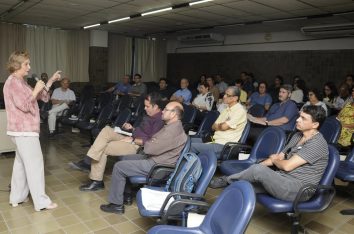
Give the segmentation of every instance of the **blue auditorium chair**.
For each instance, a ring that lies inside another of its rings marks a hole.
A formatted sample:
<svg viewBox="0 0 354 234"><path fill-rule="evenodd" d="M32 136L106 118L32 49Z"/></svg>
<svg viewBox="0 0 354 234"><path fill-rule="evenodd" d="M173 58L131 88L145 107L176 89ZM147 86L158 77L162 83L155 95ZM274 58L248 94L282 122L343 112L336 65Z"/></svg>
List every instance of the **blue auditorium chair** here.
<svg viewBox="0 0 354 234"><path fill-rule="evenodd" d="M201 200L205 194L209 184L215 172L217 165L216 155L212 152L205 152L198 155L200 159L202 167L202 173L195 186L192 193L183 192L177 192L171 191L170 195L166 198L165 203L159 211L147 210L144 206L142 202L142 195L141 190L137 193L136 200L137 206L140 214L145 217L150 217L161 218L161 223L165 223L172 217L176 218L177 217L183 220L183 217L186 217L185 208L186 208L182 202L186 200ZM166 204L166 202L170 197L174 197L175 199L168 208L166 212L164 209ZM146 186L148 188L159 191L165 191L165 187L160 187Z"/></svg>
<svg viewBox="0 0 354 234"><path fill-rule="evenodd" d="M285 132L281 128L277 127L268 127L262 131L252 149L248 159L244 160L228 160L224 161L220 164L220 168L221 172L225 175L231 175L242 171L248 168L259 160L269 157L269 155L280 152L284 146L286 139Z"/></svg>
<svg viewBox="0 0 354 234"><path fill-rule="evenodd" d="M319 185L311 185L311 184L303 186L298 193L294 202L286 201L275 198L268 194L256 194L257 202L266 207L269 212L274 213L286 213L291 219L292 224L291 229L291 233L298 233L299 229L302 229L299 224L300 220L300 214L303 213L316 212L320 212L324 210L329 206L335 195L335 189L333 185L333 181L337 171L339 164L339 154L337 149L333 146L329 145L329 158L327 167L323 175ZM311 189L317 190L312 198L307 201L301 202L300 199L303 193Z"/></svg>
<svg viewBox="0 0 354 234"><path fill-rule="evenodd" d="M221 194L209 209L202 223L199 227L190 228L167 225L159 225L154 227L148 231L148 234L180 234L184 233L199 234L237 234L244 233L252 216L255 206L255 195L251 183L244 181L237 181L228 186Z"/></svg>
<svg viewBox="0 0 354 234"><path fill-rule="evenodd" d="M198 127L196 134L191 138L202 138L207 135L212 133L212 126L218 117L219 116L219 112L217 111L208 111L205 115L203 119Z"/></svg>
<svg viewBox="0 0 354 234"><path fill-rule="evenodd" d="M345 159L345 161L340 162L340 164L338 170L335 177L341 180L349 182L354 182L354 148L352 148L352 149ZM354 215L354 209L349 209L351 210L342 210L341 213L345 215Z"/></svg>
<svg viewBox="0 0 354 234"><path fill-rule="evenodd" d="M319 130L323 136L326 140L328 144L336 144L341 132L341 124L339 120L334 116L332 116L326 118Z"/></svg>

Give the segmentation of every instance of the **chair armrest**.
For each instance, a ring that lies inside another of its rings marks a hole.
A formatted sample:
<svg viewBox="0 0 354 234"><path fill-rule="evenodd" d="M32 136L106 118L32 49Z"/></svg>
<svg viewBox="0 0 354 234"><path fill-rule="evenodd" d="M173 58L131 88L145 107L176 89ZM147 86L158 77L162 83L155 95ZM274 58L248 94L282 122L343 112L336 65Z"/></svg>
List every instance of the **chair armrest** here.
<svg viewBox="0 0 354 234"><path fill-rule="evenodd" d="M146 177L147 179L146 183L150 186L151 186L154 181L159 180L163 180L166 176L166 174L170 174L174 171L175 167L175 165L161 164L155 164L151 169Z"/></svg>
<svg viewBox="0 0 354 234"><path fill-rule="evenodd" d="M310 189L315 191L315 193L320 190L325 190L329 191L327 200L326 198L325 200L326 204L320 208L322 209L317 211L320 212L326 209L334 198L336 192L334 186L324 185L317 185L309 184L301 187L293 203L295 214L297 214L301 211L298 207L300 202L301 202L301 198L302 198L306 191L310 190Z"/></svg>
<svg viewBox="0 0 354 234"><path fill-rule="evenodd" d="M186 211L186 207L191 206L193 206L193 208L201 207L205 208L209 208L211 206L207 202L198 200L182 199L178 199L171 203L171 204L167 210L167 211L162 213L161 218L162 219L158 222L161 224L166 224L169 217L174 216L181 214ZM185 218L187 217L184 215L182 215L183 220Z"/></svg>
<svg viewBox="0 0 354 234"><path fill-rule="evenodd" d="M222 150L220 155L223 161L231 159L236 159L238 160L238 154L243 151L252 149L252 146L236 142L227 142L224 146ZM232 157L232 155L236 155L235 158Z"/></svg>
<svg viewBox="0 0 354 234"><path fill-rule="evenodd" d="M176 199L180 200L181 199L191 199L196 198L194 199L199 199L199 200L203 198L203 196L198 194L193 193L181 192L171 192L166 198L160 210L161 217L164 212L165 208L168 203L168 202L173 196Z"/></svg>

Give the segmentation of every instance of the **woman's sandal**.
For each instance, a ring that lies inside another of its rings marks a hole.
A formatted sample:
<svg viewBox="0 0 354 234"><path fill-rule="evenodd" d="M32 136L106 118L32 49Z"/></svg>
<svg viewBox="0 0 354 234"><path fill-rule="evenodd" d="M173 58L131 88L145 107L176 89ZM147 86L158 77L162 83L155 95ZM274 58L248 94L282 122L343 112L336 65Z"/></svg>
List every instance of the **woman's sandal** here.
<svg viewBox="0 0 354 234"><path fill-rule="evenodd" d="M59 206L57 204L52 202L51 204L50 204L46 207L39 210L35 210L37 211L50 210L57 208Z"/></svg>
<svg viewBox="0 0 354 234"><path fill-rule="evenodd" d="M10 204L13 206L11 207L17 207L18 205L29 201L29 200L28 196L23 202L15 203Z"/></svg>

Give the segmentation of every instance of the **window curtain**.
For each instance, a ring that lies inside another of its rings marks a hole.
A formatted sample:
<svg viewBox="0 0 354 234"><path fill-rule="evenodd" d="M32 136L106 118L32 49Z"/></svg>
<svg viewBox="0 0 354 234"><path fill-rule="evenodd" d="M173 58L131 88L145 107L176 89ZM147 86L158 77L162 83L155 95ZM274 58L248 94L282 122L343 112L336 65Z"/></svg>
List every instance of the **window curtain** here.
<svg viewBox="0 0 354 234"><path fill-rule="evenodd" d="M151 81L158 81L162 77L166 76L167 55L166 50L166 41L160 40L150 40L137 38L135 41L135 56L134 73L138 73L142 74L144 82Z"/></svg>
<svg viewBox="0 0 354 234"><path fill-rule="evenodd" d="M113 34L109 34L108 43L108 82L112 82L116 83L121 80L124 75L131 73L132 57L132 39L127 37L122 36Z"/></svg>
<svg viewBox="0 0 354 234"><path fill-rule="evenodd" d="M26 27L25 27L21 25L14 24L0 23L0 82L5 82L5 81L9 75L8 70L7 72L6 66L8 59L10 55L13 51L18 50L22 51L26 49Z"/></svg>

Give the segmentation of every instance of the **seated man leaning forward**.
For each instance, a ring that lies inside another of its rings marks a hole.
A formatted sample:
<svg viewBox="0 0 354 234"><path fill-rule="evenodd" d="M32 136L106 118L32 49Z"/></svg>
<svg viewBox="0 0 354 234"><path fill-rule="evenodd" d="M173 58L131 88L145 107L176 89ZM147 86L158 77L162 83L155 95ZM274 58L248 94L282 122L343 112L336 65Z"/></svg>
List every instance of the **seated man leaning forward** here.
<svg viewBox="0 0 354 234"><path fill-rule="evenodd" d="M226 90L223 98L223 102L227 105L227 108L223 110L218 118L212 126L212 128L215 132L213 136L213 142L203 143L201 138L192 138L191 152L197 153L209 151L214 151L218 158L224 146L227 142L237 142L240 138L245 127L247 122L247 117L245 108L239 103L240 91L239 87L233 86L229 86Z"/></svg>
<svg viewBox="0 0 354 234"><path fill-rule="evenodd" d="M133 155L139 159L137 160L123 160L116 163L113 170L112 175L111 186L108 199L109 204L105 204L100 207L104 212L119 213L124 213L124 192L130 185L126 183L127 177L143 175L144 176L148 175L151 168L157 163L174 165L177 161L180 153L184 146L187 140L187 136L184 131L182 124L180 120L183 115L183 106L177 102L169 102L162 112L162 118L165 123L164 127L145 143L144 148L144 155Z"/></svg>
<svg viewBox="0 0 354 234"><path fill-rule="evenodd" d="M51 101L53 105L51 110L48 113L48 120L49 132L51 136L54 134L56 121L56 117L61 114L64 110L69 108L69 104L70 106L76 99L75 93L70 89L69 90L70 80L67 78L63 78L61 81L61 87L55 89L51 97Z"/></svg>
<svg viewBox="0 0 354 234"><path fill-rule="evenodd" d="M120 156L132 154L136 154L140 146L145 146L146 142L163 127L164 123L162 119L162 110L164 103L160 94L156 93L151 93L144 99L145 110L147 114L143 119L140 125L135 129L128 123L123 124L123 128L129 130L133 130L132 137L119 134L115 132L113 128L107 126L102 130L89 150L87 156L91 158L91 163L90 182L79 187L81 191L96 191L104 188L103 177L107 161L107 156Z"/></svg>
<svg viewBox="0 0 354 234"><path fill-rule="evenodd" d="M228 182L235 180L247 180L253 184L256 193L262 193L266 192L279 199L290 201L294 200L301 187L307 184L312 184L317 185L322 177L328 162L328 146L326 141L318 130L320 126L326 118L325 110L319 106L307 106L302 109L299 117L296 122L296 128L299 130L280 153L270 155L269 158L258 164L254 165L242 172L227 177ZM300 200L305 201L311 198L314 192L310 191ZM275 166L278 170L274 171L269 166Z"/></svg>

